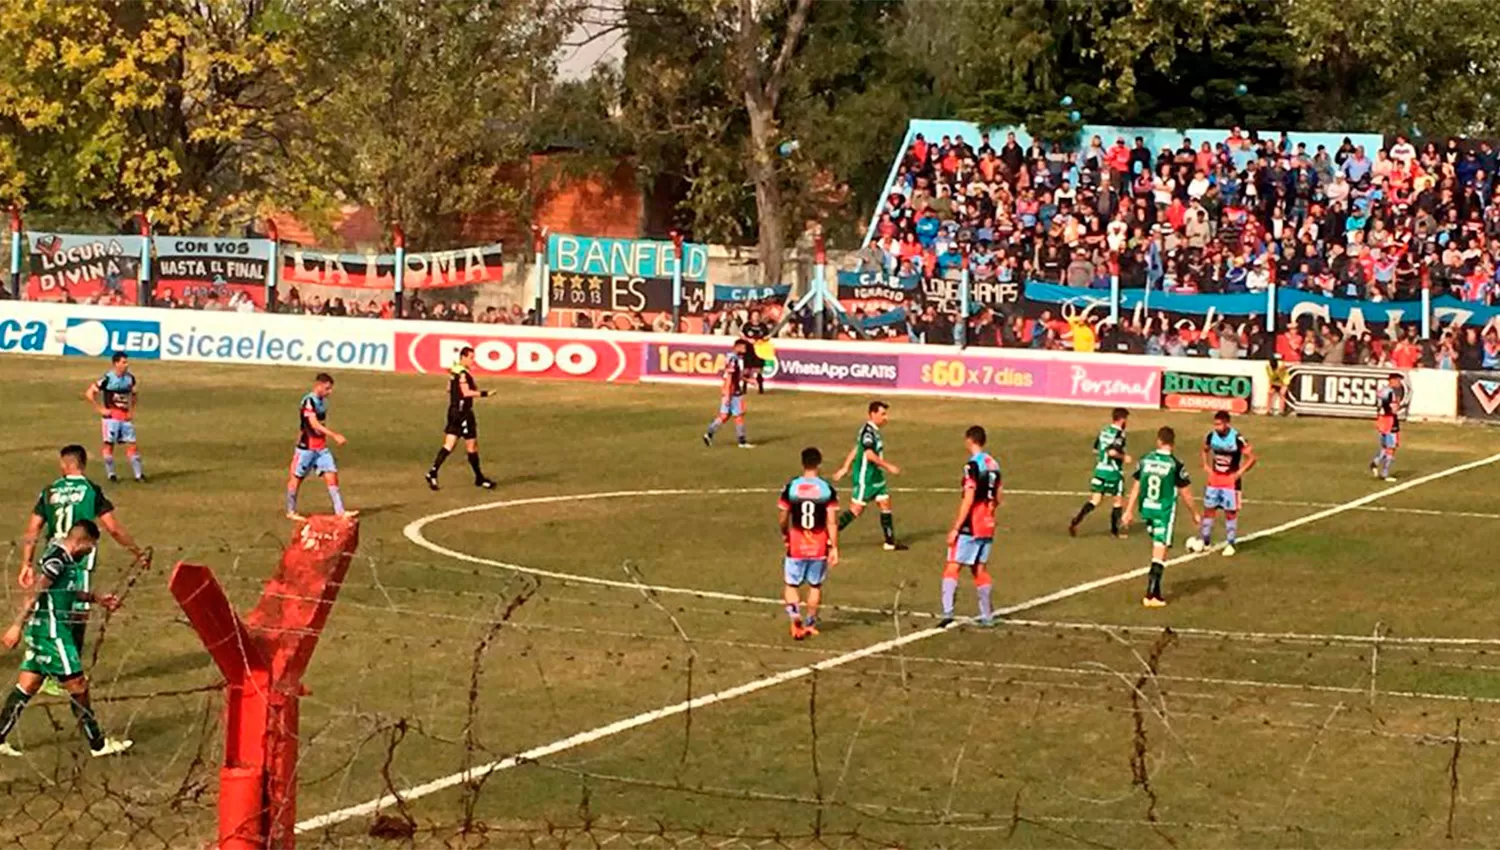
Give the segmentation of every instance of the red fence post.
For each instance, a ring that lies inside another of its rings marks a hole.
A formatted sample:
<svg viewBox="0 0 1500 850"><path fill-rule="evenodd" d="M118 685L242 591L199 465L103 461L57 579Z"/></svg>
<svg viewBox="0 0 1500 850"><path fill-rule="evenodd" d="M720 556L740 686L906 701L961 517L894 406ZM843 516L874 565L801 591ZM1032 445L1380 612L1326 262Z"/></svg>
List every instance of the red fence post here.
<svg viewBox="0 0 1500 850"><path fill-rule="evenodd" d="M254 850L295 846L296 790L301 681L358 544L358 521L340 517L315 516L299 526L258 603L244 622L238 617L209 568L180 562L174 569L168 586L226 679L225 753L220 775L219 850Z"/></svg>

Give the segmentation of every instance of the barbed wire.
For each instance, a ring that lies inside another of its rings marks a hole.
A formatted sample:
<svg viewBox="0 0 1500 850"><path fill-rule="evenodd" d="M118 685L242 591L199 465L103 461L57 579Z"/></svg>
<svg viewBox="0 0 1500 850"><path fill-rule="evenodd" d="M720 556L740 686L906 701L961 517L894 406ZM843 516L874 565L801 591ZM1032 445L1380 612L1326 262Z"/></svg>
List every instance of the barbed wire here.
<svg viewBox="0 0 1500 850"><path fill-rule="evenodd" d="M1464 780L1489 768L1500 736L1500 700L1474 684L1499 666L1500 640L1371 635L1282 634L1018 620L816 672L754 712L750 727L736 725L732 706L657 729L648 742L608 739L585 754L514 760L521 772L498 784L489 765L592 716L601 723L736 683L841 656L862 643L931 625L931 613L902 607L906 586L894 583L889 607L828 606L821 639L797 644L783 639L779 608L762 602L661 598L638 564L621 565L635 592L387 557L355 557L322 650L339 667L313 668L303 710L300 804L308 815L389 796L379 811L301 835L304 846L746 847L884 847L1017 841L1108 847L1304 834L1373 842L1390 832L1382 823L1348 824L1296 805L1298 792L1343 764L1381 776L1409 776L1414 748L1433 753L1432 792L1444 801L1436 826L1447 840L1475 840L1492 824L1485 787ZM223 682L205 657L174 673L151 672L137 636L185 626L171 599L139 582L149 563L124 572L132 603L97 628L89 667L105 724L150 733L151 750L105 764L88 760L64 703L39 696L26 715L26 757L0 765L0 847L182 847L215 841ZM1274 817L1234 819L1181 789L1186 782L1248 782L1240 791L1265 801ZM1062 758L1028 757L993 745L995 726L1050 742L1077 736L1073 758L1093 764L1083 776L1068 774ZM227 586L258 590L262 563L282 548L224 546L221 578ZM1248 779L1229 765L1225 742L1254 734L1285 758ZM720 755L727 734L750 735L758 722L782 735L760 763ZM389 671L398 659L422 684L405 695L361 688L365 676ZM412 795L412 788L449 773L462 777L445 796ZM473 580L467 586L425 587L414 579L427 569ZM634 753L629 771L608 768L613 746ZM911 771L905 779L872 780L870 770ZM904 800L911 786L925 786L926 802ZM535 806L513 809L518 785ZM277 593L280 601L306 603L312 598Z"/></svg>

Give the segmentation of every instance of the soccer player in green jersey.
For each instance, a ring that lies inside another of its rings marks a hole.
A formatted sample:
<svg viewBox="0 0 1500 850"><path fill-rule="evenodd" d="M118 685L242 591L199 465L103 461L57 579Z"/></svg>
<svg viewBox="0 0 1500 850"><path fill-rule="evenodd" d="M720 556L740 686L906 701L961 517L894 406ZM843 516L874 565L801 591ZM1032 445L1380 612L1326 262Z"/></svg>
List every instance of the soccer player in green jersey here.
<svg viewBox="0 0 1500 850"><path fill-rule="evenodd" d="M22 599L19 614L0 639L0 644L9 651L25 639L26 649L15 687L7 696L0 711L0 756L19 757L24 754L6 740L17 724L23 710L48 676L62 683L94 757L118 754L130 748L132 741L106 738L91 707L88 681L82 670L80 646L74 642L69 619L79 603L96 603L111 611L119 609L119 599L113 595L97 595L81 588L77 575L98 542L99 530L95 523L83 518L71 526L62 538L49 544L36 569L36 578Z"/></svg>
<svg viewBox="0 0 1500 850"><path fill-rule="evenodd" d="M85 476L88 452L77 444L64 447L58 455L62 476L42 490L35 505L23 538L19 583L22 588L30 588L36 577L32 566L38 540L60 540L78 520L89 520L104 528L116 542L137 557L142 551L114 514L115 508L100 486ZM68 628L75 644L82 651L90 607L87 599L81 599L68 619ZM86 594L92 591L92 576L96 566L96 550L92 547L81 556L80 568L70 573L78 584L76 589ZM47 682L48 693L60 693L55 684Z"/></svg>
<svg viewBox="0 0 1500 850"><path fill-rule="evenodd" d="M884 538L883 548L888 551L904 550L908 548L896 541L890 496L886 476L900 474L900 468L883 458L884 443L881 429L889 419L889 404L879 399L869 403L867 420L861 427L854 446L833 479L836 483L852 471L853 477L853 493L850 508L838 516L838 527L841 531L862 514L867 503L874 500L880 511L880 522Z"/></svg>
<svg viewBox="0 0 1500 850"><path fill-rule="evenodd" d="M1162 593L1162 582L1167 552L1173 541L1175 519L1179 499L1189 510L1195 526L1202 520L1192 498L1191 481L1184 465L1174 454L1175 432L1171 427L1161 427L1157 433L1156 449L1142 457L1135 472L1121 527L1128 527L1138 510L1153 541L1152 558L1143 605L1154 608L1167 605Z"/></svg>
<svg viewBox="0 0 1500 850"><path fill-rule="evenodd" d="M1112 497L1111 534L1117 537L1124 537L1120 525L1123 508L1123 468L1133 460L1126 452L1126 434L1129 412L1123 408L1115 408L1112 412L1112 421L1099 432L1094 442L1095 464L1090 484L1090 496L1071 521L1068 529L1070 536L1076 536L1079 525L1101 502L1105 495Z"/></svg>

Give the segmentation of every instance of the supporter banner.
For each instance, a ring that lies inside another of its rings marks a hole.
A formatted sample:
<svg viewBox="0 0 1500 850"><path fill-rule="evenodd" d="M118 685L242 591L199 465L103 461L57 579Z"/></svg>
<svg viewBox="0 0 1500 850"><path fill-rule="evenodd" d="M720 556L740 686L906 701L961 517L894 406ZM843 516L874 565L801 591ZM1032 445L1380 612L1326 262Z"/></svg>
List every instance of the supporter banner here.
<svg viewBox="0 0 1500 850"><path fill-rule="evenodd" d="M1375 416L1378 393L1387 383L1392 370L1341 366L1294 365L1291 369L1287 399L1293 411L1300 415L1315 415L1356 418L1371 418ZM1412 381L1408 380L1402 406L1402 415L1409 413L1413 396Z"/></svg>
<svg viewBox="0 0 1500 850"><path fill-rule="evenodd" d="M895 388L898 384L898 355L862 352L815 351L789 347L779 342L766 360L763 372L767 380L780 384L838 389ZM646 344L642 375L649 378L703 381L717 381L722 373L732 342L728 339L722 344L710 343L651 342Z"/></svg>
<svg viewBox="0 0 1500 850"><path fill-rule="evenodd" d="M1347 333L1359 334L1395 326L1421 326L1422 308L1421 301L1383 302L1337 298L1283 288L1277 291L1278 327L1305 320L1335 322ZM1139 290L1121 290L1121 313L1140 325L1147 316L1167 316L1174 326L1202 330L1223 319L1240 324L1256 317L1264 318L1267 305L1266 293L1221 295L1149 293ZM1025 287L1026 315L1037 317L1043 309L1067 317L1079 316L1102 318L1110 313L1110 295L1106 292L1030 281ZM1433 323L1437 326L1486 326L1500 318L1500 308L1444 296L1432 299Z"/></svg>
<svg viewBox="0 0 1500 850"><path fill-rule="evenodd" d="M549 274L549 309L556 310L610 311L620 313L670 313L673 309L673 279L566 273L553 271ZM698 316L704 312L706 283L683 281L681 313L685 316Z"/></svg>
<svg viewBox="0 0 1500 850"><path fill-rule="evenodd" d="M924 290L922 278L915 276L902 277L888 276L881 273L840 271L837 275L837 299L846 304L877 304L881 306L920 304L924 298Z"/></svg>
<svg viewBox="0 0 1500 850"><path fill-rule="evenodd" d="M34 301L73 301L77 302L108 301L130 304L136 303L144 237L128 235L88 235L45 232L28 232L27 237L30 246L29 269L25 298Z"/></svg>
<svg viewBox="0 0 1500 850"><path fill-rule="evenodd" d="M395 371L409 373L445 373L457 360L461 349L469 345L475 347L475 370L480 375L568 379L607 382L634 382L641 376L641 343L589 338L562 338L504 326L458 326L451 331L419 332L398 331L395 335Z"/></svg>
<svg viewBox="0 0 1500 850"><path fill-rule="evenodd" d="M1466 418L1489 422L1500 422L1500 372L1482 372L1464 371L1459 374L1459 414Z"/></svg>
<svg viewBox="0 0 1500 850"><path fill-rule="evenodd" d="M1170 410L1205 411L1224 411L1236 414L1247 413L1250 409L1254 385L1252 377L1241 375L1209 375L1166 370L1162 376L1161 407Z"/></svg>
<svg viewBox="0 0 1500 850"><path fill-rule="evenodd" d="M156 257L156 281L152 291L155 299L170 297L184 303L212 301L237 305L243 300L249 300L258 309L265 309L266 283L272 243L263 239L207 238L172 236L155 236L153 241Z"/></svg>
<svg viewBox="0 0 1500 850"><path fill-rule="evenodd" d="M749 303L767 301L784 302L791 292L791 285L761 286L741 286L721 284L716 284L712 286L714 304L733 303Z"/></svg>
<svg viewBox="0 0 1500 850"><path fill-rule="evenodd" d="M282 264L279 289L309 285L394 291L395 254L344 254L321 252L290 246L282 252ZM503 280L503 248L499 242L487 245L439 252L406 253L404 284L407 291L498 283Z"/></svg>
<svg viewBox="0 0 1500 850"><path fill-rule="evenodd" d="M549 273L554 276L560 273L591 276L651 279L658 278L672 279L677 262L674 244L668 241L598 238L553 233L548 236L546 257ZM705 282L707 278L708 246L695 243L683 243L683 281Z"/></svg>

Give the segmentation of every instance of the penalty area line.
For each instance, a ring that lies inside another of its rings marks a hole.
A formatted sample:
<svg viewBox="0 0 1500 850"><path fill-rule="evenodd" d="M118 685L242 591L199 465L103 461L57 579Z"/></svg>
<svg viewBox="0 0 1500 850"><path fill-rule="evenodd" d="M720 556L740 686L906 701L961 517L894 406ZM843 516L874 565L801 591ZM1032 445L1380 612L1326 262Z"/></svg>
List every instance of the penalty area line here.
<svg viewBox="0 0 1500 850"><path fill-rule="evenodd" d="M570 750L703 707L743 697L894 650L944 633L949 629L933 627L879 642L831 658L622 719L497 760L399 791L401 801L414 800L564 751ZM1270 537L1353 510L1425 484L1500 461L1500 453L1408 480L1347 502L1244 536L1241 542ZM1067 587L995 610L998 615L1008 616L1146 575L1148 568L1139 568ZM297 834L312 832L373 814L398 802L395 794L385 794L369 801L303 820L294 827ZM447 550L425 540L420 533L422 526L434 520L497 507L497 502L453 510L418 520L407 526L406 536L426 548L466 560L516 568ZM1176 566L1204 558L1223 547L1217 546L1169 560L1167 566ZM590 499L590 495L518 500L510 504L533 504ZM521 572L572 580L580 577L519 567ZM703 491L638 491L658 494L693 493ZM626 495L627 493L595 494L592 499ZM617 583L638 590L638 584Z"/></svg>

